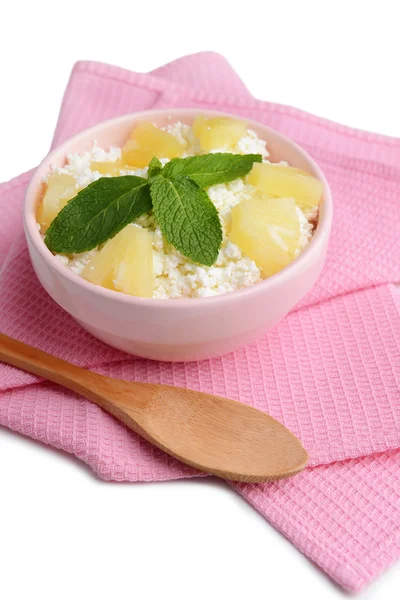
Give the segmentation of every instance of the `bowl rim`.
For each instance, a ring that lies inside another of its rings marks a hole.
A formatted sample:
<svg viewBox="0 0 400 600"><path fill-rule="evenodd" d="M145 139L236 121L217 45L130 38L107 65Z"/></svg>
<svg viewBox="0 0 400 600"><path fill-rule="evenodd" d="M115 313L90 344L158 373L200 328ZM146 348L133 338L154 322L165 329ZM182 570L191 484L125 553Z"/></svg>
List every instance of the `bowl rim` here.
<svg viewBox="0 0 400 600"><path fill-rule="evenodd" d="M170 109L148 110L129 113L103 121L81 131L65 140L48 154L36 168L31 178L25 194L23 208L23 218L25 234L46 263L62 277L86 291L123 304L145 306L170 310L180 310L185 307L195 307L215 304L223 302L228 303L252 295L263 294L267 289L271 290L291 279L293 273L306 264L311 254L322 251L327 237L330 233L333 209L331 192L324 174L316 161L298 144L277 130L255 120L244 118L250 129L254 126L265 130L267 137L269 132L292 146L312 167L317 177L323 184L324 207L318 221L318 226L305 250L294 261L277 273L257 283L241 289L208 297L168 299L145 298L130 295L96 285L84 279L66 267L52 254L43 241L37 226L33 193L40 172L45 165L49 167L54 157L62 153L63 147L66 156L70 143L89 136L96 140L96 133L104 129L132 119L142 120L172 115L179 121L179 115L195 116L200 113L212 116L224 116L236 118L243 118L233 113L196 108L172 108Z"/></svg>

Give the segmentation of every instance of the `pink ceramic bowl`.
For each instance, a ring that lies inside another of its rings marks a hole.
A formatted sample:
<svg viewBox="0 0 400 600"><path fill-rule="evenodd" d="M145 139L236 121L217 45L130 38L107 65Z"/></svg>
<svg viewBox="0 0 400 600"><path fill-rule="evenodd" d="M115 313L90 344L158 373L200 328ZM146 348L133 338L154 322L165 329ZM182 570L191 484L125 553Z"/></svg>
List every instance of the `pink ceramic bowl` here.
<svg viewBox="0 0 400 600"><path fill-rule="evenodd" d="M48 155L37 169L27 190L24 208L24 224L31 260L38 278L48 294L84 328L100 340L114 347L132 354L152 359L167 361L192 361L221 355L249 342L264 334L281 320L313 286L321 270L326 254L332 219L332 204L330 191L324 176L318 166L305 151L279 133L263 125L250 121L248 126L266 141L272 162L284 160L315 175L323 182L324 188L318 225L311 242L298 259L277 274L260 283L245 289L214 297L194 299L159 300L134 297L93 285L64 267L49 251L42 240L36 225L35 211L43 191L42 181L48 172L50 164L64 165L66 153L86 151L95 139L101 147L122 146L135 125L142 120L149 120L160 127L172 120L191 124L200 110L194 109L174 109L130 114L101 123L74 136ZM200 111L214 117L222 114L210 111Z"/></svg>

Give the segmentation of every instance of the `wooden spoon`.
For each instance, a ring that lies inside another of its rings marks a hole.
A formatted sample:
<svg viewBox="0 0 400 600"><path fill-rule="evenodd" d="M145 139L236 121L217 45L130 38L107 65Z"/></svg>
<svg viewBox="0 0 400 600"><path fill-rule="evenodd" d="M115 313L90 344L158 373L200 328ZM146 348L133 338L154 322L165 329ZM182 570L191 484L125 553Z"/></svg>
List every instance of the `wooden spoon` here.
<svg viewBox="0 0 400 600"><path fill-rule="evenodd" d="M308 456L300 441L286 428L273 418L256 409L232 400L196 391L159 384L133 383L100 375L79 367L4 335L0 333L0 360L52 381L84 396L111 414L148 441L185 463L200 470L231 480L247 482L259 482L282 478L300 472L307 464Z"/></svg>

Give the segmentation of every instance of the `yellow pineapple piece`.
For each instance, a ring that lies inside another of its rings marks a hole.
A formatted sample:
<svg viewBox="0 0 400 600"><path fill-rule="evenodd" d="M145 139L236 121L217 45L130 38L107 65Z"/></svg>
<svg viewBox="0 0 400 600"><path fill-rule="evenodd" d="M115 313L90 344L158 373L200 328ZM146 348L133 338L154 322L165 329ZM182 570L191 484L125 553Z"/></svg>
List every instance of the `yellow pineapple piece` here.
<svg viewBox="0 0 400 600"><path fill-rule="evenodd" d="M38 210L38 221L41 226L42 233L46 232L51 223L57 215L70 199L71 199L79 192L76 188L76 180L72 175L56 173L51 173L46 184L46 190L42 201Z"/></svg>
<svg viewBox="0 0 400 600"><path fill-rule="evenodd" d="M155 156L158 158L167 158L171 159L180 156L184 153L186 145L178 141L176 137L171 134L156 127L152 124L148 122L142 122L133 130L130 138L122 148L122 160L126 165L142 168L148 165L151 159Z"/></svg>
<svg viewBox="0 0 400 600"><path fill-rule="evenodd" d="M125 166L121 160L114 161L91 161L90 168L92 172L96 171L103 175L119 176L121 170Z"/></svg>
<svg viewBox="0 0 400 600"><path fill-rule="evenodd" d="M260 190L276 197L293 197L301 208L312 208L319 205L323 190L323 184L319 180L308 173L300 169L283 165L264 163L254 163L248 178L248 182Z"/></svg>
<svg viewBox="0 0 400 600"><path fill-rule="evenodd" d="M242 120L238 120L227 117L209 118L199 115L195 120L193 126L193 131L195 135L199 140L201 149L206 152L217 149L231 148L236 145L239 140L246 134L247 126L246 122Z"/></svg>
<svg viewBox="0 0 400 600"><path fill-rule="evenodd" d="M86 264L82 274L84 278L98 285L123 292L132 295L152 298L154 282L153 265L152 234L148 230L129 225L106 243L101 250L94 254L90 261Z"/></svg>
<svg viewBox="0 0 400 600"><path fill-rule="evenodd" d="M113 238L106 242L104 246L97 252L96 252L85 266L82 273L82 277L95 284L111 289L115 289L113 281L115 269L120 256L124 252L124 248L119 233Z"/></svg>
<svg viewBox="0 0 400 600"><path fill-rule="evenodd" d="M131 230L128 232L129 241L126 245L125 253L122 260L118 264L114 272L115 277L114 281L116 289L131 295L146 297L152 297L154 284L153 261L153 254L152 247L153 235L148 229L129 226L125 229Z"/></svg>
<svg viewBox="0 0 400 600"><path fill-rule="evenodd" d="M259 198L246 199L234 207L231 212L232 223L230 234L231 241L237 245L243 253L253 260L261 269L265 277L271 276L293 261L295 257L295 252L300 242L300 224L297 207L294 198Z"/></svg>

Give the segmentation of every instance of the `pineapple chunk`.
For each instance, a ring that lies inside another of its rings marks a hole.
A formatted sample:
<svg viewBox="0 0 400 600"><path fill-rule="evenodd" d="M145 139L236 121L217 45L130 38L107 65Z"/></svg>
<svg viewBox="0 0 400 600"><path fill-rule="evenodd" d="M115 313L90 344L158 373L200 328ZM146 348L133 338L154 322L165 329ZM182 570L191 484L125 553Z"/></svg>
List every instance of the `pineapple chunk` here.
<svg viewBox="0 0 400 600"><path fill-rule="evenodd" d="M154 156L158 158L167 158L171 159L180 156L184 153L186 145L178 141L176 137L171 134L156 127L152 124L148 122L141 122L133 131L130 138L122 148L122 160L125 164L141 168L146 167Z"/></svg>
<svg viewBox="0 0 400 600"><path fill-rule="evenodd" d="M152 298L154 282L153 265L152 234L148 230L128 225L97 252L85 266L82 276L93 283L132 295Z"/></svg>
<svg viewBox="0 0 400 600"><path fill-rule="evenodd" d="M120 234L117 234L116 236L107 242L105 244L98 252L96 252L85 266L82 273L82 277L95 284L111 289L115 289L113 281L115 268L120 257L124 250L123 244L121 242Z"/></svg>
<svg viewBox="0 0 400 600"><path fill-rule="evenodd" d="M232 222L230 236L231 240L240 248L243 253L253 260L262 270L265 277L271 276L293 261L300 241L300 224L297 207L294 198L259 198L245 199L231 210Z"/></svg>
<svg viewBox="0 0 400 600"><path fill-rule="evenodd" d="M38 222L40 223L42 233L46 232L51 223L60 211L67 203L71 199L78 193L76 186L76 181L74 177L67 174L53 173L48 177L46 191L38 210Z"/></svg>
<svg viewBox="0 0 400 600"><path fill-rule="evenodd" d="M119 176L120 170L124 168L124 165L120 159L115 161L94 161L90 163L90 168L92 172L96 171L103 175Z"/></svg>
<svg viewBox="0 0 400 600"><path fill-rule="evenodd" d="M193 126L193 131L195 135L199 140L201 148L205 152L217 149L231 148L236 145L239 140L246 134L247 126L246 122L242 120L237 120L227 117L209 118L199 115L195 120Z"/></svg>
<svg viewBox="0 0 400 600"><path fill-rule="evenodd" d="M277 197L293 197L301 208L312 208L319 205L323 190L323 184L319 180L303 170L293 167L275 164L263 163L254 163L248 178L248 182L260 190Z"/></svg>
<svg viewBox="0 0 400 600"><path fill-rule="evenodd" d="M131 295L146 297L152 297L154 284L152 242L153 238L152 234L149 230L136 227L128 226L129 232L129 243L127 243L124 256L115 269L115 277L114 281L116 289Z"/></svg>

